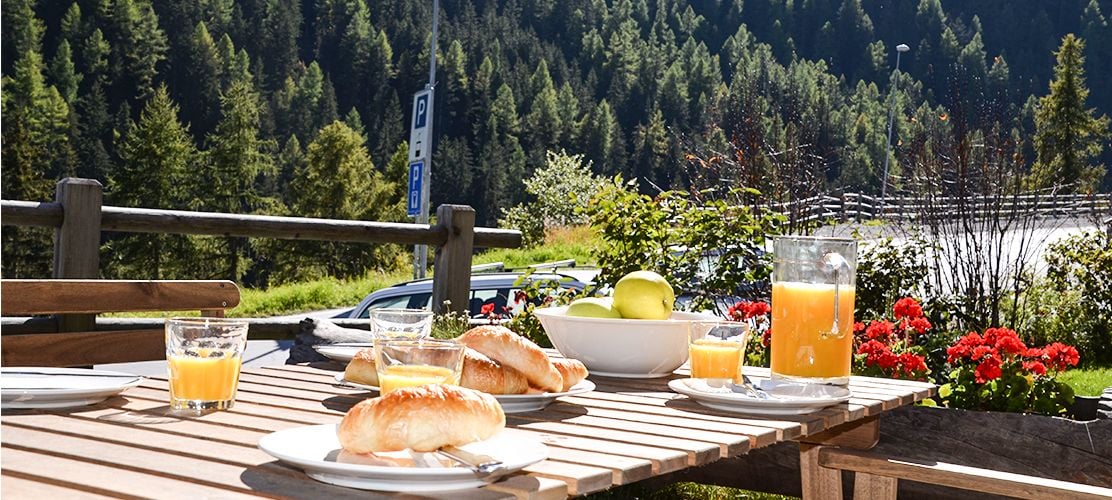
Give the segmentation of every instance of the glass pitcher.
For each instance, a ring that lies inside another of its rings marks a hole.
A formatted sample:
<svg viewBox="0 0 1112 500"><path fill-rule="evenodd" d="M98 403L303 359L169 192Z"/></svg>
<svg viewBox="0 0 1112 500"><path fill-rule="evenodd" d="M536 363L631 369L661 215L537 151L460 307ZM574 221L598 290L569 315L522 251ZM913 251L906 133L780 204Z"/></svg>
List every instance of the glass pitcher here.
<svg viewBox="0 0 1112 500"><path fill-rule="evenodd" d="M773 378L800 382L844 385L848 383L852 358L857 244L854 239L798 236L774 237L774 257L771 332L771 370Z"/></svg>

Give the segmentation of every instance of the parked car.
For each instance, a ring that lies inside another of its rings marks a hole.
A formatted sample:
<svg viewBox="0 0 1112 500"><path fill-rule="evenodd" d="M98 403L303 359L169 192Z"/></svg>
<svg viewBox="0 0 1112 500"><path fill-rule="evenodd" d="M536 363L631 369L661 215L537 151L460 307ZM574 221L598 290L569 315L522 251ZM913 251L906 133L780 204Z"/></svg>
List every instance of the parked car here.
<svg viewBox="0 0 1112 500"><path fill-rule="evenodd" d="M483 318L482 307L493 303L494 311L511 315L519 313L524 307L524 303L515 303L514 298L516 292L535 282L550 282L557 288L581 291L586 288L587 284L570 276L556 273L544 272L525 273L521 272L498 272L494 273L474 273L471 277L471 286L468 311L471 318ZM368 318L370 309L387 308L403 308L426 309L430 307L432 291L432 279L423 279L401 283L373 292L366 297L348 314L347 318Z"/></svg>

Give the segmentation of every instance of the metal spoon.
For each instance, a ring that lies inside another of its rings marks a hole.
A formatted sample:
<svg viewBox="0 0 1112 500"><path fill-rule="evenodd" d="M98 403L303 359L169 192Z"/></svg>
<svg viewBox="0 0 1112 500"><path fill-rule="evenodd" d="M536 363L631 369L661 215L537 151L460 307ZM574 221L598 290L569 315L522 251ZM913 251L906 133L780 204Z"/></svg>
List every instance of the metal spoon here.
<svg viewBox="0 0 1112 500"><path fill-rule="evenodd" d="M757 387L746 374L742 374L743 379L742 384L732 383L730 385L731 390L734 392L745 394L758 399L771 399L774 397L766 391Z"/></svg>
<svg viewBox="0 0 1112 500"><path fill-rule="evenodd" d="M505 466L502 462L487 455L474 453L467 451L455 446L446 446L437 450L436 453L440 454L470 468L480 478L485 478L505 470Z"/></svg>

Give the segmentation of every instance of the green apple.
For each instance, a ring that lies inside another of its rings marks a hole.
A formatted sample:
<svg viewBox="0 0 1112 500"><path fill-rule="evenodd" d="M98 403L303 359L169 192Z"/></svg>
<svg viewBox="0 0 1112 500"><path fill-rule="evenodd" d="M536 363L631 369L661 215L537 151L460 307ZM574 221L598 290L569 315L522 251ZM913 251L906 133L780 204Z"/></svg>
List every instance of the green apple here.
<svg viewBox="0 0 1112 500"><path fill-rule="evenodd" d="M609 298L587 297L578 299L572 302L567 309L566 315L569 316L599 318L622 318L616 309L614 309L612 300Z"/></svg>
<svg viewBox="0 0 1112 500"><path fill-rule="evenodd" d="M618 281L614 287L613 298L614 306L624 319L666 319L671 316L675 299L674 291L668 282L660 275L651 271L642 270L629 273Z"/></svg>

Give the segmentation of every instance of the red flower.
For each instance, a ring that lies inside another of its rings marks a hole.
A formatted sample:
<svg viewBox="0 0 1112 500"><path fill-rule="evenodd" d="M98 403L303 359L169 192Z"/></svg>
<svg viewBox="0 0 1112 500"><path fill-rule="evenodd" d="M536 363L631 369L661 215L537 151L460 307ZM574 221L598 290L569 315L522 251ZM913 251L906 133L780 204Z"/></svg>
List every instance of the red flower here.
<svg viewBox="0 0 1112 500"><path fill-rule="evenodd" d="M982 384L998 378L1002 375L1001 364L1000 360L996 357L986 357L978 366L975 371L976 382Z"/></svg>
<svg viewBox="0 0 1112 500"><path fill-rule="evenodd" d="M962 337L952 346L947 348L948 362L952 364L959 359L969 357L973 350L973 348L981 345L984 339L976 332L970 332Z"/></svg>
<svg viewBox="0 0 1112 500"><path fill-rule="evenodd" d="M769 328L762 334L762 338L761 342L764 347L768 347L770 344L772 330L773 329Z"/></svg>
<svg viewBox="0 0 1112 500"><path fill-rule="evenodd" d="M924 357L909 352L905 352L899 355L899 361L902 366L905 373L909 376L913 376L918 372L924 372L928 369L926 365Z"/></svg>
<svg viewBox="0 0 1112 500"><path fill-rule="evenodd" d="M910 297L905 297L897 301L894 306L894 311L896 319L906 318L911 319L922 317L923 313L921 305L914 299Z"/></svg>
<svg viewBox="0 0 1112 500"><path fill-rule="evenodd" d="M859 321L860 322L855 322L854 325L853 330L855 335L858 335L863 334L866 328L864 323Z"/></svg>
<svg viewBox="0 0 1112 500"><path fill-rule="evenodd" d="M995 346L997 349L1005 353L1020 355L1026 353L1027 348L1023 342L1016 336L1000 336L997 340Z"/></svg>
<svg viewBox="0 0 1112 500"><path fill-rule="evenodd" d="M1057 342L1055 342L1045 347L1047 363L1057 371L1063 371L1069 366L1076 366L1079 361L1079 353L1074 347Z"/></svg>
<svg viewBox="0 0 1112 500"><path fill-rule="evenodd" d="M525 291L523 290L517 290L516 292L515 290L515 295L514 302L517 303L521 303L527 300L527 295Z"/></svg>
<svg viewBox="0 0 1112 500"><path fill-rule="evenodd" d="M887 341L891 336L893 334L894 326L891 322L884 320L880 321L872 321L866 329L866 335L869 339Z"/></svg>
<svg viewBox="0 0 1112 500"><path fill-rule="evenodd" d="M482 305L480 310L481 314L489 316L493 313L495 306L493 303L487 303Z"/></svg>
<svg viewBox="0 0 1112 500"><path fill-rule="evenodd" d="M973 348L972 353L972 360L976 361L986 357L998 357L996 349L993 347L985 345L981 345Z"/></svg>
<svg viewBox="0 0 1112 500"><path fill-rule="evenodd" d="M1024 370L1029 371L1038 375L1045 375L1047 371L1046 365L1040 361L1025 361L1021 364Z"/></svg>
<svg viewBox="0 0 1112 500"><path fill-rule="evenodd" d="M928 319L924 317L920 317L914 319L910 321L909 326L917 331L919 334L924 335L932 328L932 326Z"/></svg>
<svg viewBox="0 0 1112 500"><path fill-rule="evenodd" d="M768 303L761 301L754 302L744 301L739 301L727 309L727 317L735 321L747 320L755 317L769 314L771 309Z"/></svg>

